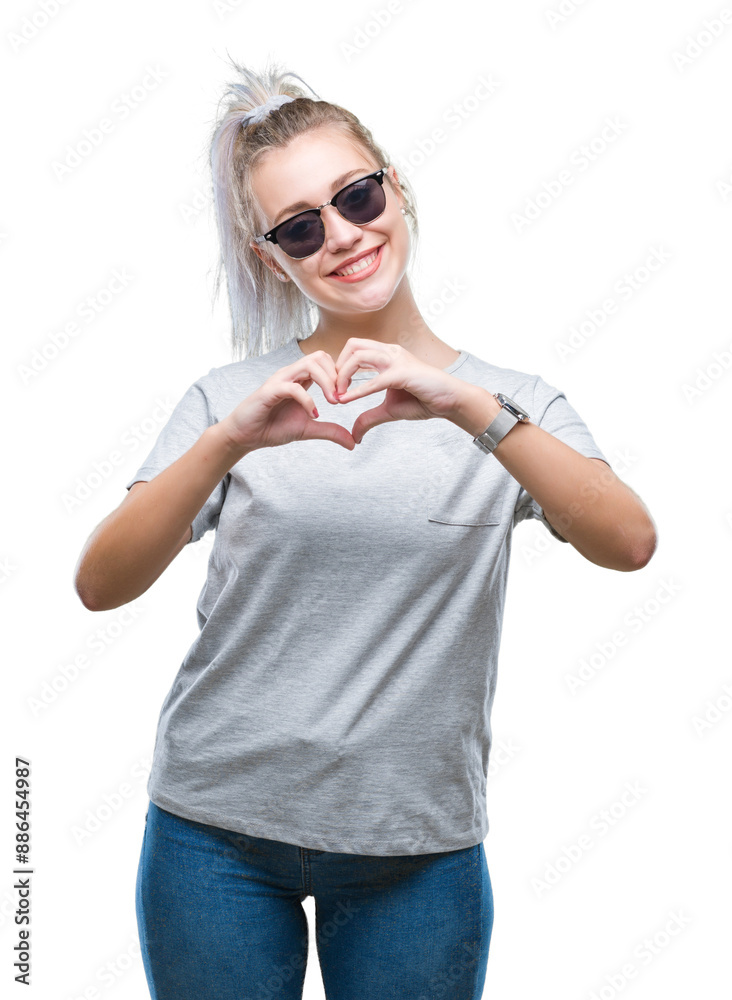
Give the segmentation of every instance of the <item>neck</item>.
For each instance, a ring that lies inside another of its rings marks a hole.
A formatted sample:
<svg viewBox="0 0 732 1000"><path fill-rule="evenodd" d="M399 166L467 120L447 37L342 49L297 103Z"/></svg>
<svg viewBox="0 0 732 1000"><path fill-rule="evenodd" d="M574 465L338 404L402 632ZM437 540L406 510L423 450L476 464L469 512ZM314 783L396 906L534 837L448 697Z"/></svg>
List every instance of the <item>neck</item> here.
<svg viewBox="0 0 732 1000"><path fill-rule="evenodd" d="M399 344L419 359L440 368L447 367L460 353L438 338L428 326L418 308L405 275L391 299L383 308L374 311L353 313L336 313L320 307L318 324L310 336L300 341L300 346L306 354L323 349L337 360L346 342L351 338L367 339L384 343Z"/></svg>

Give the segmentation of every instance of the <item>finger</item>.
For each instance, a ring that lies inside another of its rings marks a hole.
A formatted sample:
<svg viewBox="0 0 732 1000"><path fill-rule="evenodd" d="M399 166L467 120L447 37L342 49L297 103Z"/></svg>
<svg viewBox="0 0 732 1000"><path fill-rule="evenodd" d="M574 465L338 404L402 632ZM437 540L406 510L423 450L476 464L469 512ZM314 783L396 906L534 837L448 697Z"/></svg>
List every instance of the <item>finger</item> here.
<svg viewBox="0 0 732 1000"><path fill-rule="evenodd" d="M315 381L320 387L326 399L333 404L337 404L338 400L334 392L337 375L334 362L331 356L325 351L318 351L307 357L307 373L311 381Z"/></svg>
<svg viewBox="0 0 732 1000"><path fill-rule="evenodd" d="M347 391L338 394L337 402L343 403L372 394L379 391L389 388L391 384L391 380L388 372L377 375L371 379L365 380L357 385L353 385Z"/></svg>
<svg viewBox="0 0 732 1000"><path fill-rule="evenodd" d="M374 370L380 373L390 365L393 360L385 350L366 348L360 348L353 351L341 361L340 357L337 367L337 376L335 388L339 396L346 393L353 374L359 370Z"/></svg>
<svg viewBox="0 0 732 1000"><path fill-rule="evenodd" d="M360 443L365 433L378 425L393 421L394 419L387 411L384 403L362 413L357 417L351 430L351 435L356 443Z"/></svg>
<svg viewBox="0 0 732 1000"><path fill-rule="evenodd" d="M339 371L346 365L351 358L353 354L360 350L369 349L383 349L385 345L381 342L370 339L352 337L347 340L342 349L335 362L336 371Z"/></svg>
<svg viewBox="0 0 732 1000"><path fill-rule="evenodd" d="M333 404L338 402L333 392L336 379L336 368L332 357L325 350L320 350L304 356L301 360L297 361L283 369L287 373L286 377L294 381L307 382L306 388L310 388L313 381L317 382L323 391L325 397Z"/></svg>
<svg viewBox="0 0 732 1000"><path fill-rule="evenodd" d="M282 397L289 396L299 403L310 417L316 418L317 410L313 398L303 387L299 382L285 382L280 388L278 394Z"/></svg>
<svg viewBox="0 0 732 1000"><path fill-rule="evenodd" d="M324 421L312 420L307 426L302 436L301 440L312 439L318 439L329 440L342 446L349 450L354 450L356 442L350 432L345 428L338 424Z"/></svg>
<svg viewBox="0 0 732 1000"><path fill-rule="evenodd" d="M331 440L341 445L349 450L353 450L355 443L351 434L341 425L329 422L320 422L316 419L317 411L311 396L296 382L285 382L282 391L283 395L288 395L300 403L308 414L313 419L307 424L302 436L302 440L312 438Z"/></svg>

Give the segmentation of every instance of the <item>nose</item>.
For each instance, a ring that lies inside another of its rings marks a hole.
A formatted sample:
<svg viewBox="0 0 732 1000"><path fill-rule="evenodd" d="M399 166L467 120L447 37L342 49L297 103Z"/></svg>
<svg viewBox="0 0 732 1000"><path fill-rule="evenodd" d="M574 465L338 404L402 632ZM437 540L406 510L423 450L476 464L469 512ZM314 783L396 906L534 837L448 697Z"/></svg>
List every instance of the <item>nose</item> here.
<svg viewBox="0 0 732 1000"><path fill-rule="evenodd" d="M360 240L362 227L357 226L344 218L333 205L328 205L320 211L325 231L325 242L327 250L332 253L344 248L349 248Z"/></svg>

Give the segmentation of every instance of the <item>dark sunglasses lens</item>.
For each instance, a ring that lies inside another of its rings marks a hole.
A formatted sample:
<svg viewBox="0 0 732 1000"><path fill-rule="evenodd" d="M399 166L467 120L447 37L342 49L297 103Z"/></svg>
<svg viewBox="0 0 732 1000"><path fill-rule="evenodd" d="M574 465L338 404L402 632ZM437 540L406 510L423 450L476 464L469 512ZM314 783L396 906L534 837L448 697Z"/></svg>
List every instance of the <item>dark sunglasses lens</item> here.
<svg viewBox="0 0 732 1000"><path fill-rule="evenodd" d="M318 214L314 213L304 213L283 224L277 231L277 241L284 252L295 258L306 257L318 251L324 242L324 230L322 222Z"/></svg>
<svg viewBox="0 0 732 1000"><path fill-rule="evenodd" d="M382 184L372 177L357 181L346 188L338 195L336 207L343 217L354 224L363 225L375 220L384 211L386 204L386 197Z"/></svg>

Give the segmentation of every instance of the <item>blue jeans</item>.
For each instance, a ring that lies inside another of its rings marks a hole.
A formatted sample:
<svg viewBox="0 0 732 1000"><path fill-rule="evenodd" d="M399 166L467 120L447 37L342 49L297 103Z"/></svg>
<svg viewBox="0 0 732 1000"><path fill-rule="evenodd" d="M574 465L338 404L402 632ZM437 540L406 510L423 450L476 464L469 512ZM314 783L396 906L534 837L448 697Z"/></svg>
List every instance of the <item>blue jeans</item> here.
<svg viewBox="0 0 732 1000"><path fill-rule="evenodd" d="M136 884L136 909L144 967L152 1000L302 1000L308 945L308 922L301 902L308 895L314 896L318 960L327 1000L482 1000L493 921L493 895L483 844L447 852L412 855L376 856L328 852L243 834L183 818L149 802Z"/></svg>

